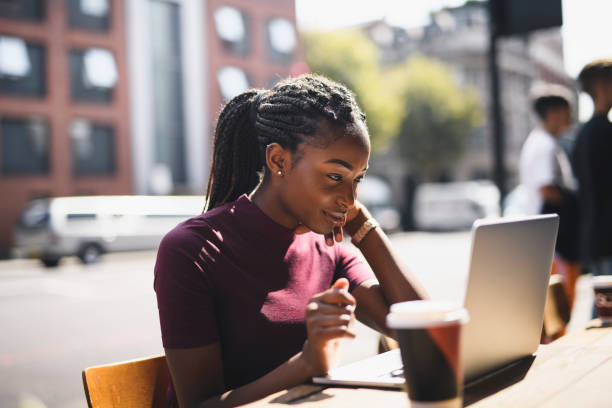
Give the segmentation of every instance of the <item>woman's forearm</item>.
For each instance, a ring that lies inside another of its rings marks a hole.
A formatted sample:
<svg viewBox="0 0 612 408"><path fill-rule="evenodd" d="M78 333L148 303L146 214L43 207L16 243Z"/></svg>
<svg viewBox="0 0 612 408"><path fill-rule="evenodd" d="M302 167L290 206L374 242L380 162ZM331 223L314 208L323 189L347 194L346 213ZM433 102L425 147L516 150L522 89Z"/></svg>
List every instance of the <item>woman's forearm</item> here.
<svg viewBox="0 0 612 408"><path fill-rule="evenodd" d="M408 300L423 299L428 297L426 291L411 272L406 268L401 268L393 252L390 241L382 229L379 227L371 230L365 236L357 245L374 272L380 284L382 292L386 300L389 305L395 303ZM370 217L366 210L362 210L345 228L350 235L354 234L359 227Z"/></svg>
<svg viewBox="0 0 612 408"><path fill-rule="evenodd" d="M303 383L311 378L315 374L312 367L304 360L302 352L300 352L272 371L258 379L245 385L217 396L208 399L200 406L201 408L214 407L234 407L258 400L271 394Z"/></svg>

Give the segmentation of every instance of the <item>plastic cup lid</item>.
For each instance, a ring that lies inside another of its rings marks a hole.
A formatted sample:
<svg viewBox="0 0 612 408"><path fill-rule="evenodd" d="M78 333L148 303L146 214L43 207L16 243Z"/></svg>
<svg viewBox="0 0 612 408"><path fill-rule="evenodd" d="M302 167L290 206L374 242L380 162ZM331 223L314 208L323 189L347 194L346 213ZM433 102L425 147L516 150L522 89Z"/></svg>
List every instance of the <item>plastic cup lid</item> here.
<svg viewBox="0 0 612 408"><path fill-rule="evenodd" d="M441 326L449 325L458 323L462 324L469 321L469 314L465 308L455 303L445 301L431 300L418 300L402 302L391 305L390 312L387 316L387 326L394 329L411 328L419 328Z"/></svg>

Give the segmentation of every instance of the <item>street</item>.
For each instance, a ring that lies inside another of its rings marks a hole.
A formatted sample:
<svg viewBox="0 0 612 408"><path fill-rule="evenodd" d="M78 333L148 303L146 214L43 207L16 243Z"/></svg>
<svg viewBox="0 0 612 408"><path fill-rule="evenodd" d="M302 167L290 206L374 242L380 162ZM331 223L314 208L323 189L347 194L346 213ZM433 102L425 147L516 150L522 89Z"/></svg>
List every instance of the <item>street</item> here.
<svg viewBox="0 0 612 408"><path fill-rule="evenodd" d="M142 357L163 352L160 337L156 303L152 285L155 251L105 255L98 264L84 266L74 258L64 259L59 268L47 270L34 260L16 260L0 261L0 325L2 332L0 339L0 408L82 408L86 405L80 373L84 367ZM419 233L394 234L391 238L397 255L421 280L433 298L462 299L468 263L470 240L470 232L442 233ZM375 353L378 339L376 333L362 325L357 325L357 340L346 344L342 362L347 362ZM577 302L569 329L584 326L589 317L591 297L589 275L579 279Z"/></svg>

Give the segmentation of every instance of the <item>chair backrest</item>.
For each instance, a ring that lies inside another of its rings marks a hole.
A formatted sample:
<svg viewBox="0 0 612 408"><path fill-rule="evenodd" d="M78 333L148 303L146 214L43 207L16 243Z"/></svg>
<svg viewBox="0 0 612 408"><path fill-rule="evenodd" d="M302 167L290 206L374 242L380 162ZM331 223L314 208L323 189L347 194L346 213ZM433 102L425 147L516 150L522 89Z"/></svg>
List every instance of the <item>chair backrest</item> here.
<svg viewBox="0 0 612 408"><path fill-rule="evenodd" d="M146 358L86 368L82 371L83 384L89 408L164 408L168 402L166 394L169 383L169 376L165 355L159 355Z"/></svg>

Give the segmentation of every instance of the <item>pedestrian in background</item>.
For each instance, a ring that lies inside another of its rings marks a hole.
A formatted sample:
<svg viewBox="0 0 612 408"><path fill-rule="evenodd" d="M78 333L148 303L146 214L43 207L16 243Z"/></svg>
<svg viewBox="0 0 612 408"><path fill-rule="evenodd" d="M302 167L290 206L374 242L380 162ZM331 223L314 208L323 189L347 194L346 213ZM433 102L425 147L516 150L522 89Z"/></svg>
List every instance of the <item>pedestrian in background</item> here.
<svg viewBox="0 0 612 408"><path fill-rule="evenodd" d="M557 310L565 309L563 313L565 324L569 319L575 296L576 281L580 274L578 228L578 214L576 192L576 186L569 159L559 144L559 140L572 123L572 112L571 108L573 97L569 90L559 85L547 84L534 88L533 109L540 122L538 126L530 132L521 150L519 165L520 182L523 186L525 197L525 214L530 215L556 213L560 215L560 222L551 274L558 274L562 276L566 299L558 299ZM564 334L564 327L553 334L548 333L551 340Z"/></svg>
<svg viewBox="0 0 612 408"><path fill-rule="evenodd" d="M612 58L596 60L586 65L577 77L582 89L592 98L594 107L593 117L583 125L578 134L573 155L574 168L579 185L579 200L582 223L581 233L582 241L582 253L593 275L612 275L612 124L608 118L612 105ZM595 308L592 315L595 317Z"/></svg>

